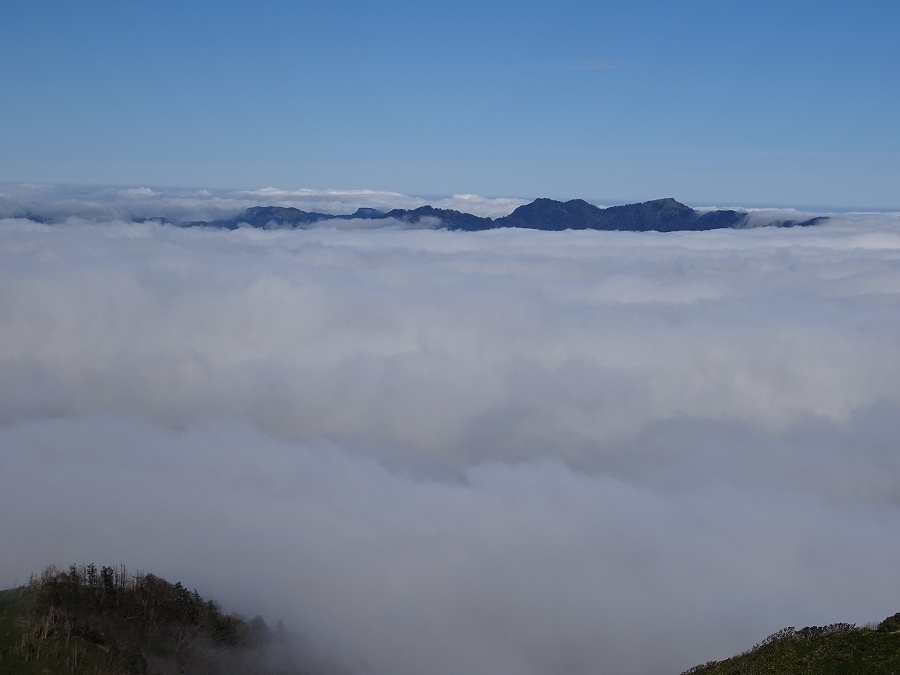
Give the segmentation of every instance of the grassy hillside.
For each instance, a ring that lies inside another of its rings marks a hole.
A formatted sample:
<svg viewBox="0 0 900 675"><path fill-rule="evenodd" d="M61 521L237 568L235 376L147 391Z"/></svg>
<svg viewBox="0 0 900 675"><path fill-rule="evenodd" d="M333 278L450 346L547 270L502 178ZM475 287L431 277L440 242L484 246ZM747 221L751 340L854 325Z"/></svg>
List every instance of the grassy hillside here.
<svg viewBox="0 0 900 675"><path fill-rule="evenodd" d="M782 629L745 653L723 661L709 663L692 668L681 675L900 675L900 613L886 619L875 627L858 627L851 624L837 624L821 627L809 627L798 630L791 628Z"/></svg>
<svg viewBox="0 0 900 675"><path fill-rule="evenodd" d="M271 631L260 616L251 621L222 613L216 605L178 583L172 584L151 574L129 575L125 569L90 565L60 570L50 567L24 587L0 592L0 674L41 675L45 673L68 673L90 675L166 675L177 673L264 673L274 675L298 675L307 671L294 664L282 630Z"/></svg>

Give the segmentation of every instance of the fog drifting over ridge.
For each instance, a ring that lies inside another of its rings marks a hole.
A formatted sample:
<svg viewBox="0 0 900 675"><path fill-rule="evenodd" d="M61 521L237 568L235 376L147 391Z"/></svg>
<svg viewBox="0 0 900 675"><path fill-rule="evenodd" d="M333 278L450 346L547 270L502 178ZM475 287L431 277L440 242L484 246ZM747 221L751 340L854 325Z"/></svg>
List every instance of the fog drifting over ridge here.
<svg viewBox="0 0 900 675"><path fill-rule="evenodd" d="M0 521L0 584L7 586L48 562L120 562L178 579L236 610L284 619L320 651L359 673L670 673L742 650L781 626L876 620L900 610L895 571L900 555L900 311L900 220L895 214L839 216L816 228L667 233L494 231L184 230L154 223L84 222L47 226L21 219L0 221ZM110 207L128 214L127 198L109 198Z"/></svg>
<svg viewBox="0 0 900 675"><path fill-rule="evenodd" d="M454 209L484 217L503 217L530 200L514 198L490 198L472 194L458 194L433 200L388 191L367 189L351 190L302 188L290 190L268 187L252 190L202 190L82 185L26 184L0 184L0 218L35 217L45 222L63 222L72 218L97 222L120 220L127 221L163 218L173 222L211 220L234 215L246 208L260 205L294 207L302 210L333 214L350 214L362 206L387 211L397 208L413 209L428 204L437 208Z"/></svg>
<svg viewBox="0 0 900 675"><path fill-rule="evenodd" d="M363 206L387 212L393 209L413 209L427 205L495 219L510 215L517 207L534 201L526 198L486 197L475 194L457 194L447 197L426 198L388 191L367 189L354 190L301 188L292 190L269 187L252 190L166 189L162 188L40 184L0 184L0 218L25 218L45 223L122 221L127 222L161 219L178 224L234 217L247 208L257 206L293 207L304 211L347 216ZM790 208L773 208L695 205L697 212L730 209L750 213L749 226L763 226L785 220L798 220L827 214ZM313 227L334 227L340 229L377 229L385 226L385 221L354 220L320 221ZM441 221L426 218L416 224L395 222L395 226L407 229L423 227L440 228ZM599 207L615 205L590 202Z"/></svg>

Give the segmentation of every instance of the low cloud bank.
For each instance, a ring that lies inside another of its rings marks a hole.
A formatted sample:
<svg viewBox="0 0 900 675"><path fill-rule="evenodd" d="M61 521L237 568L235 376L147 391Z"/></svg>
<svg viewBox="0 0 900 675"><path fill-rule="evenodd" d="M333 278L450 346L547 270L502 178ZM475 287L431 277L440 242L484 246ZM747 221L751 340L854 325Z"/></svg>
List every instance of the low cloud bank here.
<svg viewBox="0 0 900 675"><path fill-rule="evenodd" d="M893 215L854 215L815 228L672 233L489 231L215 231L133 223L42 225L24 219L0 221L0 504L0 584L7 585L50 562L117 561L186 582L235 610L287 621L321 657L360 673L671 673L745 648L781 626L876 620L900 610L894 589L900 549L900 351L900 219Z"/></svg>
<svg viewBox="0 0 900 675"><path fill-rule="evenodd" d="M455 194L449 197L422 198L394 192L363 189L359 190L309 189L286 190L270 187L253 190L194 190L39 184L0 184L0 218L23 218L50 224L87 222L96 224L115 221L140 222L152 219L177 224L229 219L254 206L294 207L303 211L347 216L360 208L372 208L385 212L395 209L415 209L425 205L496 219L509 215L519 206L530 203L532 199L497 197L492 198L471 194ZM798 222L826 214L793 209L724 207L750 214L745 226L756 227L793 221ZM432 229L442 227L441 221L425 218L415 223L400 223L364 219L319 221L312 227L345 229L404 228ZM718 208L703 206L695 209L700 212L713 211ZM842 221L854 214L839 214Z"/></svg>
<svg viewBox="0 0 900 675"><path fill-rule="evenodd" d="M0 218L29 218L40 222L60 223L70 219L80 219L94 222L115 221L129 222L160 218L173 222L209 221L232 216L247 208L260 205L294 207L302 210L339 215L352 213L361 207L378 209L386 212L396 208L412 209L428 204L438 208L453 209L485 217L503 217L530 200L511 198L491 198L470 194L457 194L450 197L429 200L388 191L368 190L323 190L309 189L287 190L268 187L256 190L202 190L135 188L41 184L0 184ZM361 228L372 227L369 223L358 221Z"/></svg>

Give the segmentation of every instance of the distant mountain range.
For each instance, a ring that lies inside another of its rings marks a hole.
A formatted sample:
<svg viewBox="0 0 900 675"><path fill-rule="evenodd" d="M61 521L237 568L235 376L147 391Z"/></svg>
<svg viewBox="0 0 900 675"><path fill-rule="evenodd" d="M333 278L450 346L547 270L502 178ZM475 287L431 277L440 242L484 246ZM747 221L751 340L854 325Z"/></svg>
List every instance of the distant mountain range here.
<svg viewBox="0 0 900 675"><path fill-rule="evenodd" d="M494 219L453 210L424 206L413 209L396 209L385 212L370 208L361 208L352 214L338 215L304 211L293 207L263 206L251 207L232 217L205 222L201 221L184 223L183 226L205 226L232 229L247 225L259 228L306 228L325 220L392 220L412 224L431 225L451 230L480 231L501 228L525 228L558 232L565 229L621 231L700 231L725 228L742 228L750 225L748 213L732 210L697 211L671 198L661 199L641 203L601 208L579 199L562 202L544 197L517 208L509 215ZM768 224L780 227L809 226L824 222L828 217L821 216L803 220L778 220Z"/></svg>

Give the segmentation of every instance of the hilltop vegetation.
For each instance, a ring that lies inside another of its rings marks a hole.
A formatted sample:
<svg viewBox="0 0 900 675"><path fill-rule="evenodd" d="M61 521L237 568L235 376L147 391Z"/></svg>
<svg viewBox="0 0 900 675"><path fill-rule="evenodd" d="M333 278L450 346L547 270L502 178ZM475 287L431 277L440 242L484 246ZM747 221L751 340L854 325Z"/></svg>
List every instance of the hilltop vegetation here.
<svg viewBox="0 0 900 675"><path fill-rule="evenodd" d="M224 614L216 604L183 586L143 572L130 575L124 567L97 567L93 564L61 570L50 566L23 587L0 592L0 675L42 675L52 673L71 673L75 675L225 675L243 673L266 675L302 675L333 670L307 660L300 663L297 650L291 647L281 623L273 631L260 616L248 621L235 614ZM900 671L900 612L873 626L861 627L846 623L780 630L739 656L695 666L681 675L897 675Z"/></svg>
<svg viewBox="0 0 900 675"><path fill-rule="evenodd" d="M298 675L309 671L293 662L281 624L272 631L260 616L249 622L236 615L224 614L215 603L178 583L174 584L151 574L128 574L124 567L97 567L93 564L60 570L50 566L22 588L0 592L0 673L34 674L65 673L99 675L166 675L177 673L264 673L272 675Z"/></svg>
<svg viewBox="0 0 900 675"><path fill-rule="evenodd" d="M852 624L840 623L821 627L813 626L797 630L791 627L780 630L746 652L723 661L706 663L685 671L682 675L895 675L900 674L900 612L886 619L874 627L859 627Z"/></svg>

